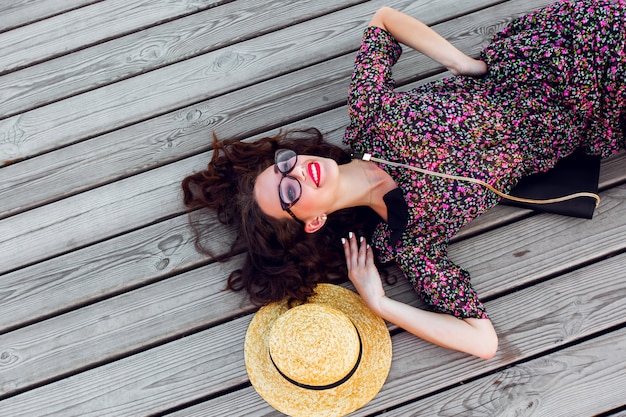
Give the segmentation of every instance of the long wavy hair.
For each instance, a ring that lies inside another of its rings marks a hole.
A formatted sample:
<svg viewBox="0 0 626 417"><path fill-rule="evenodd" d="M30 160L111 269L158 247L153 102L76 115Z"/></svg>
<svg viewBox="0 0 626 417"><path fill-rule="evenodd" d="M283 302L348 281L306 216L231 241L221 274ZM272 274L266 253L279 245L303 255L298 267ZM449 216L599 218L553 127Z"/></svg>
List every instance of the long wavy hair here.
<svg viewBox="0 0 626 417"><path fill-rule="evenodd" d="M235 228L236 236L227 254L216 257L196 237L196 246L198 250L219 260L225 260L247 248L243 266L230 274L226 287L235 291L246 290L252 302L258 305L288 297L292 300L304 301L313 294L317 282L338 282L347 279L347 270L340 240L350 231L369 237L380 218L370 208L358 207L338 211L329 215L325 226L315 233L306 233L302 225L292 219L276 219L265 214L255 201L253 191L256 179L261 172L274 163L274 152L280 148L293 149L296 153L331 158L339 164L345 164L351 160L349 152L325 141L316 128L283 132L273 137L265 137L253 142L246 142L236 139L219 140L213 135L214 152L207 169L189 176L183 180L184 203L189 209L208 208L216 211L218 220L225 225Z"/></svg>

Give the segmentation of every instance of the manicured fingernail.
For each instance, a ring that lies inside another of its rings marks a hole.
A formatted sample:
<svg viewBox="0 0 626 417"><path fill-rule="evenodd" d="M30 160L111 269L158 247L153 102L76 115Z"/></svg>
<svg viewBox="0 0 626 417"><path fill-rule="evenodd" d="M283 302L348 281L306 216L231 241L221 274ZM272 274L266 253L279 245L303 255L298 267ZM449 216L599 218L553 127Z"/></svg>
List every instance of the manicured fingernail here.
<svg viewBox="0 0 626 417"><path fill-rule="evenodd" d="M341 238L342 245L343 244L347 243L346 242L346 239L345 238Z"/></svg>
<svg viewBox="0 0 626 417"><path fill-rule="evenodd" d="M370 249L370 245L368 243L366 246L367 249Z"/></svg>
<svg viewBox="0 0 626 417"><path fill-rule="evenodd" d="M349 238L352 239L353 237L353 233L351 232L349 232Z"/></svg>
<svg viewBox="0 0 626 417"><path fill-rule="evenodd" d="M362 243L364 239L364 238L362 235L359 239L359 242Z"/></svg>

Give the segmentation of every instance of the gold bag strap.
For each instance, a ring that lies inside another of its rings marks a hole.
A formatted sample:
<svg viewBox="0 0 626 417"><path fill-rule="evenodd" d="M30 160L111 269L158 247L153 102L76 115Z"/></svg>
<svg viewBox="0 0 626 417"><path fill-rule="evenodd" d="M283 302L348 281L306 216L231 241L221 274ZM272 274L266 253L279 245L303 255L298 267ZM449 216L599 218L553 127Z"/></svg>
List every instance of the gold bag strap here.
<svg viewBox="0 0 626 417"><path fill-rule="evenodd" d="M428 170L405 164L385 160L375 157L368 153L363 153L361 159L364 160L387 164L393 166L405 168L424 174L448 179L474 183L485 187L499 196L506 199L524 203L539 204L547 204L561 202L581 197L587 197L594 198L596 201L595 208L599 206L601 200L599 195L591 192L580 192L556 198L539 200L518 197L505 194L484 181L468 177L451 175Z"/></svg>

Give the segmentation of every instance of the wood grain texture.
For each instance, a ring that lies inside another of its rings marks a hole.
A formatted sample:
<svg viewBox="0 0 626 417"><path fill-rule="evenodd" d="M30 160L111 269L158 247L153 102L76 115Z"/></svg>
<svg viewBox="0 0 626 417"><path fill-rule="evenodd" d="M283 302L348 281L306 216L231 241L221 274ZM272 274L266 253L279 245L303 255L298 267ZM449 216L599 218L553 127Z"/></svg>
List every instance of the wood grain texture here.
<svg viewBox="0 0 626 417"><path fill-rule="evenodd" d="M60 378L76 369L86 369L98 363L105 363L138 350L184 336L195 331L252 311L254 306L243 304L243 294L224 290L227 277L234 268L242 262L238 257L227 263L217 263L188 272L121 295L0 336L1 354L12 357L0 367L1 397L48 380ZM52 344L56 349L50 350Z"/></svg>
<svg viewBox="0 0 626 417"><path fill-rule="evenodd" d="M176 166L171 166L156 175L152 170L144 174L145 181L143 184L140 178L117 182L11 217L0 222L0 248L7 250L11 255L0 260L0 271L7 271L71 251L160 220L184 212L181 195L180 180L187 172L176 171ZM119 201L126 201L120 207Z"/></svg>
<svg viewBox="0 0 626 417"><path fill-rule="evenodd" d="M65 416L69 415L92 416L146 415L167 409L183 401L190 401L205 396L212 381L225 388L229 385L236 386L247 382L247 376L243 362L243 340L251 315L242 318L231 320L228 326L214 328L178 339L177 343L160 346L115 362L64 379L10 398L2 400L2 410L12 416L30 416L44 413L50 416Z"/></svg>
<svg viewBox="0 0 626 417"><path fill-rule="evenodd" d="M585 416L595 415L600 410L609 410L623 405L626 400L626 371L623 365L626 360L626 331L623 329L609 334L507 369L438 394L385 413L385 417L450 416L519 416L526 415L558 417Z"/></svg>
<svg viewBox="0 0 626 417"><path fill-rule="evenodd" d="M3 53L0 57L0 73L11 71L83 48L87 46L142 29L160 22L207 8L220 3L216 0L156 1L143 0L109 0L98 2L21 27L0 34L0 42L3 46Z"/></svg>
<svg viewBox="0 0 626 417"><path fill-rule="evenodd" d="M4 275L0 281L0 333L17 328L22 325L64 312L159 280L211 261L208 257L197 252L194 247L195 235L193 228L204 233L203 245L222 254L234 238L232 231L219 226L214 215L203 212L189 218L184 215L78 250Z"/></svg>
<svg viewBox="0 0 626 417"><path fill-rule="evenodd" d="M0 32L6 31L21 26L40 20L63 13L70 10L88 5L103 0L13 0L0 3L0 16L3 16L0 20Z"/></svg>
<svg viewBox="0 0 626 417"><path fill-rule="evenodd" d="M455 378L469 377L468 371L478 374L531 356L549 345L553 347L564 344L619 323L626 310L626 285L622 282L606 279L626 265L626 259L623 255L560 278L502 298L488 304L501 336L500 352L494 360L486 362L433 346L404 333L394 336L394 360L388 381L379 395L376 408L383 407L388 395L398 402L398 396L409 395L416 397L455 382ZM154 363L159 363L158 357L152 355L174 349L179 345L178 351L193 357L199 346L188 345L198 340L196 335L99 368L6 400L4 405L11 411L22 401L32 402L37 391L45 398L61 386L68 389L67 396L81 391L89 400L70 412L107 412L108 396L118 393L109 389L120 384L125 387L142 385L145 381L133 382L134 367L145 367L146 356L151 356ZM219 369L222 356L219 346L230 346L229 358L237 357L242 365L242 340L245 328L238 319L205 332L232 339L219 340L218 349L203 357L203 362L212 358L212 381L209 374L193 390L210 390L210 383L222 388L228 385L226 378L235 386L240 382L240 374L228 375L233 365L229 360L223 363L226 369ZM136 407L159 407L159 402L172 400L158 391L164 389L176 391L191 382L174 376L189 373L188 362L184 362L180 370L170 363L166 369L156 368L157 375L145 376L146 380L163 379L170 382L152 389L158 397L148 400L143 392L142 399L136 398L137 392L127 392L124 399L128 403L121 413L134 412ZM126 376L122 377L106 370L113 369L126 362ZM367 406L354 415L367 415L372 406ZM34 404L24 408L30 412L37 412ZM106 332L107 322L112 319L108 316L101 331ZM19 355L14 351L15 361L19 362ZM10 374L20 374L14 367ZM421 375L420 381L415 381L415 375ZM597 285L608 281L609 285ZM526 314L514 314L521 310ZM154 408L142 412L154 412ZM31 343L20 343L21 347ZM137 404L144 401L151 404Z"/></svg>
<svg viewBox="0 0 626 417"><path fill-rule="evenodd" d="M256 0L223 3L215 2L215 7L95 45L55 59L8 74L0 78L0 117L6 117L108 84L230 45L321 15L330 13L339 8L347 7L359 1L328 2L275 0L271 2Z"/></svg>

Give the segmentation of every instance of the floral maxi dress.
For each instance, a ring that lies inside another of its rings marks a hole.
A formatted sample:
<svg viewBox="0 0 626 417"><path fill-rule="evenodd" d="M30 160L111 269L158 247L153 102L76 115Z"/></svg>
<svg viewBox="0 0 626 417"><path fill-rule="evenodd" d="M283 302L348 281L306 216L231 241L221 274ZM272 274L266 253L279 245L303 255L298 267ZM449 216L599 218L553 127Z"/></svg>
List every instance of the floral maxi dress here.
<svg viewBox="0 0 626 417"><path fill-rule="evenodd" d="M488 67L488 74L480 79L460 76L437 81L406 92L395 92L391 69L400 57L402 49L392 35L378 27L366 28L355 63L348 103L351 121L343 141L357 152L367 152L381 158L450 174L480 179L506 192L523 176L548 169L578 148L606 157L624 147L625 141L619 124L626 107L625 0L601 0L597 1L562 1L515 20L492 40L481 54ZM389 222L379 224L371 240L382 262L396 261L419 295L436 311L462 318L488 318L487 314L470 283L469 273L449 260L446 252L450 239L465 224L498 203L498 197L479 185L426 176L410 170L381 165L394 179L401 191L400 201L388 201Z"/></svg>

